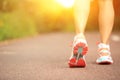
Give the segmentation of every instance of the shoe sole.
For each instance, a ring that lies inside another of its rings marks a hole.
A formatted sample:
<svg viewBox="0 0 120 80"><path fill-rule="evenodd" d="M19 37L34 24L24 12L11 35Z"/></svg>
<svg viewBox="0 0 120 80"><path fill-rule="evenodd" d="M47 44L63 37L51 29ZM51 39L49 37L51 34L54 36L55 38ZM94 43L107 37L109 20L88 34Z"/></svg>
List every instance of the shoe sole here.
<svg viewBox="0 0 120 80"><path fill-rule="evenodd" d="M81 58L81 59L78 60L76 64L76 59L75 61L74 59L75 63L69 62L69 66L70 68L79 67L85 67L86 65L86 64L85 60Z"/></svg>
<svg viewBox="0 0 120 80"><path fill-rule="evenodd" d="M96 64L106 65L113 64L112 62L107 61L103 61Z"/></svg>
<svg viewBox="0 0 120 80"><path fill-rule="evenodd" d="M106 64L112 64L113 62L113 61L110 57L106 56L101 56L103 57L98 58L96 62L97 64L101 64L106 65L104 64L108 65ZM100 60L100 61L99 62L99 60Z"/></svg>
<svg viewBox="0 0 120 80"><path fill-rule="evenodd" d="M84 58L83 59L84 54L85 56L88 50L88 48L85 43L79 42L81 43L79 43L75 46L73 50L73 55L74 53L75 57L71 58L68 63L69 65L69 67L85 67L86 66L86 62Z"/></svg>

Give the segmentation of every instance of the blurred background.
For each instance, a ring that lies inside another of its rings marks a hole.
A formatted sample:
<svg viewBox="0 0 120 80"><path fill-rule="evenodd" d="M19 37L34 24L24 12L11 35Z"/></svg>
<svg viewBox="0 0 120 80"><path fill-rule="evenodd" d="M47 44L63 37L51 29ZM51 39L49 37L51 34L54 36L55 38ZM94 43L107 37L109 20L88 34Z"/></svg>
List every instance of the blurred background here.
<svg viewBox="0 0 120 80"><path fill-rule="evenodd" d="M31 36L44 33L55 32L74 32L74 25L73 8L74 0L0 0L0 41L10 39L18 38L22 37ZM90 15L88 20L87 29L85 30L90 31L98 31L98 21L97 23L98 16L97 18L98 13L98 9L97 0L96 0L91 3L91 8ZM113 31L120 31L120 0L114 0L115 16L115 22Z"/></svg>

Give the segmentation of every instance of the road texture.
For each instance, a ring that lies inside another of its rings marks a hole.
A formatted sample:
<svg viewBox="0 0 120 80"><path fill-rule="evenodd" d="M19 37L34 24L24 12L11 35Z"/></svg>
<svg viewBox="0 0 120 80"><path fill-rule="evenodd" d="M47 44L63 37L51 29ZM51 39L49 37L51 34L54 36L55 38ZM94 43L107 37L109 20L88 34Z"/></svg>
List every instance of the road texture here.
<svg viewBox="0 0 120 80"><path fill-rule="evenodd" d="M72 33L55 33L45 34L39 35L35 37L23 39L22 40L14 41L4 45L5 44L0 45L0 80L120 80L120 41L119 39L120 33L113 33L110 43L111 43L111 49L112 55L114 62L114 64L110 65L97 65L95 62L96 58L98 57L97 53L96 49L97 51L96 41L100 40L99 39L99 34L96 32L87 32L86 35L88 41L89 49L87 56L86 54L87 67L83 68L69 68L67 63L71 53L71 50L70 43L73 39L74 34Z"/></svg>

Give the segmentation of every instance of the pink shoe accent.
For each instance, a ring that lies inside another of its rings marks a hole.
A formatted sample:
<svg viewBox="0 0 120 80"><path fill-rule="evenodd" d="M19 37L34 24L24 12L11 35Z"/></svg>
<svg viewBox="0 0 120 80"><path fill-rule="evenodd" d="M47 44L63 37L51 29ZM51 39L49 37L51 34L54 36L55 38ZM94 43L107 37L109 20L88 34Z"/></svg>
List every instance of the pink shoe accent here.
<svg viewBox="0 0 120 80"><path fill-rule="evenodd" d="M85 67L86 65L86 64L85 60L81 58L82 59L79 59L77 63L78 67Z"/></svg>
<svg viewBox="0 0 120 80"><path fill-rule="evenodd" d="M81 42L77 44L76 45L74 48L73 53L76 54L77 53L78 55L79 52L79 50L81 47L81 51L82 55L86 55L86 54L88 50L88 48L86 44Z"/></svg>
<svg viewBox="0 0 120 80"><path fill-rule="evenodd" d="M76 59L74 58L75 59L72 58L69 63L68 63L70 68L79 67L85 67L86 65L86 63L84 59L82 59L82 58L77 61L77 62L76 64Z"/></svg>

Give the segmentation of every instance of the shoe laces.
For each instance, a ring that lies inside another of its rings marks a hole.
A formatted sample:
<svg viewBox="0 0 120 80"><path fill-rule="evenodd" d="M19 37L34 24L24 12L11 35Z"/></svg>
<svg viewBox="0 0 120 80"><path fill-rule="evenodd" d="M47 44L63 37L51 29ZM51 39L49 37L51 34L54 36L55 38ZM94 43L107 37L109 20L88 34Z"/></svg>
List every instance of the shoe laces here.
<svg viewBox="0 0 120 80"><path fill-rule="evenodd" d="M110 50L110 46L108 44L100 43L98 45L98 54L101 56L102 53L107 53L109 56L111 54Z"/></svg>

